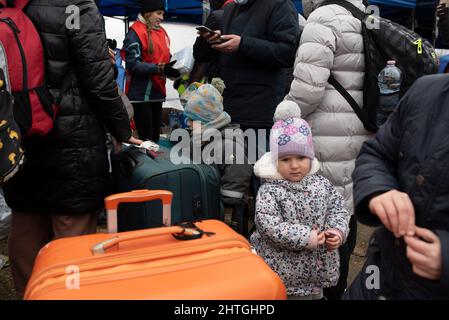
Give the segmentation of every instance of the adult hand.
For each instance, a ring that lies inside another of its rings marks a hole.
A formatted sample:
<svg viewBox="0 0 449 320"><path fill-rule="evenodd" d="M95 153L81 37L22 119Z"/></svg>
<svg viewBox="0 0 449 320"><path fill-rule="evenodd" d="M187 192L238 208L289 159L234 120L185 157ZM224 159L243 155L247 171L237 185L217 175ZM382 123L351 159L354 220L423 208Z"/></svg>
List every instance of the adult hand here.
<svg viewBox="0 0 449 320"><path fill-rule="evenodd" d="M415 214L413 204L407 194L396 190L392 190L372 198L369 202L369 209L380 219L384 226L398 238L407 234L409 236L413 236L415 232Z"/></svg>
<svg viewBox="0 0 449 320"><path fill-rule="evenodd" d="M213 45L212 48L224 53L230 53L237 52L240 46L241 41L241 37L237 35L232 34L230 35L225 35L221 36L221 40L225 41L225 42L221 44Z"/></svg>
<svg viewBox="0 0 449 320"><path fill-rule="evenodd" d="M404 239L407 246L407 256L413 267L413 272L417 275L424 278L432 280L438 280L441 278L442 268L442 254L441 243L437 235L428 229L416 227L415 230L415 236L405 236Z"/></svg>
<svg viewBox="0 0 449 320"><path fill-rule="evenodd" d="M128 142L131 144L137 145L141 145L143 142L143 140L138 139L132 136L131 137Z"/></svg>
<svg viewBox="0 0 449 320"><path fill-rule="evenodd" d="M209 42L209 43L219 41L221 36L221 31L219 30L215 30L213 33L209 32L198 32L198 34Z"/></svg>
<svg viewBox="0 0 449 320"><path fill-rule="evenodd" d="M110 48L108 48L109 50L109 57L112 64L115 64L115 51Z"/></svg>
<svg viewBox="0 0 449 320"><path fill-rule="evenodd" d="M117 141L115 138L112 138L113 145L114 147L114 151L116 154L120 152L122 148L123 145L122 142ZM143 141L132 136L131 137L128 141L129 144L137 145L141 145L143 142Z"/></svg>
<svg viewBox="0 0 449 320"><path fill-rule="evenodd" d="M325 239L325 244L328 250L331 251L339 248L341 244L342 240L339 236L332 232L326 231L325 230L326 241Z"/></svg>

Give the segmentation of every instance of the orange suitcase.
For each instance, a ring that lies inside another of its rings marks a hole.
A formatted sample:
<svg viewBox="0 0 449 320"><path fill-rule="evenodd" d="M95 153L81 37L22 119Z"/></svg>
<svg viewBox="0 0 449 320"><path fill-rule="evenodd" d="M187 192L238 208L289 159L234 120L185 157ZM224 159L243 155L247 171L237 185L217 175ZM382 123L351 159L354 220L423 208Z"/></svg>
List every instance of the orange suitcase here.
<svg viewBox="0 0 449 320"><path fill-rule="evenodd" d="M263 259L253 253L247 240L222 222L214 219L183 225L119 233L98 234L59 239L51 242L41 249L35 263L25 294L25 299L33 300L54 299L159 299L182 300L225 300L234 299L259 300L286 299L285 287L279 277L265 263ZM165 223L169 224L171 198L172 194L168 191L154 190L141 190L111 196L105 200L108 217L108 231L116 231L117 221L116 210L120 202L136 202L160 199L163 203Z"/></svg>

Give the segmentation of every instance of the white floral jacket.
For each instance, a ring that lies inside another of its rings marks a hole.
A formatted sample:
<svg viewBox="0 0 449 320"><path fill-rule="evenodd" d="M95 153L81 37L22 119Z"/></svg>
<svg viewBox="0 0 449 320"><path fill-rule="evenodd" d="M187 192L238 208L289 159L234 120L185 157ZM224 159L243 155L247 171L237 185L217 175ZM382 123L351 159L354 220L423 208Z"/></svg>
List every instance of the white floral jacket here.
<svg viewBox="0 0 449 320"><path fill-rule="evenodd" d="M314 289L334 286L337 282L339 275L339 257L338 250L328 251L325 246L317 246L317 233L330 229L345 242L349 231L348 226L350 215L344 204L343 198L336 190L329 180L315 173L319 170L319 162L314 159L311 171L302 181L295 183L282 179L271 159L271 154L267 153L255 165L255 174L263 179L263 184L259 190L256 203L256 230L251 237L251 242L257 252L281 278L286 286L288 295L305 296L313 293Z"/></svg>

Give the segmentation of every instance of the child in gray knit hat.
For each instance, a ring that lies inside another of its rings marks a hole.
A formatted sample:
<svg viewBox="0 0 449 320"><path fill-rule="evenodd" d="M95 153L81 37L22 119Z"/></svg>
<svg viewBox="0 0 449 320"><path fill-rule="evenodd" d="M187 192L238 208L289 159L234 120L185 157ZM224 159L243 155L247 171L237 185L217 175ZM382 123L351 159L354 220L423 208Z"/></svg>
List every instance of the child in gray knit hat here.
<svg viewBox="0 0 449 320"><path fill-rule="evenodd" d="M258 254L262 256L270 267L280 276L287 288L287 293L290 299L322 299L322 288L334 286L337 282L339 275L339 259L338 248L345 242L348 232L349 214L344 205L343 198L326 178L318 174L319 164L314 154L312 134L309 124L301 118L301 112L296 102L284 101L278 107L275 113L275 122L270 135L270 150L255 164L254 173L261 178L263 183L258 193L256 203L256 230L251 237L251 242Z"/></svg>

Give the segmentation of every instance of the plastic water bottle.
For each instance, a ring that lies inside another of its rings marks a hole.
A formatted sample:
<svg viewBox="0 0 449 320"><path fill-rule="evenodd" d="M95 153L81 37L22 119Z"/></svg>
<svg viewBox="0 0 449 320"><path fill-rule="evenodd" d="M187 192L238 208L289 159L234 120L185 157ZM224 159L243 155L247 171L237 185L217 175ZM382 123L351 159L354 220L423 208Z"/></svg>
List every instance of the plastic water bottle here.
<svg viewBox="0 0 449 320"><path fill-rule="evenodd" d="M378 85L380 90L379 103L377 113L377 117L376 122L378 127L384 124L388 117L394 110L399 102L400 96L400 89L402 81L402 73L400 69L395 65L397 61L391 60L387 62L387 66L383 69L381 71L378 76Z"/></svg>

